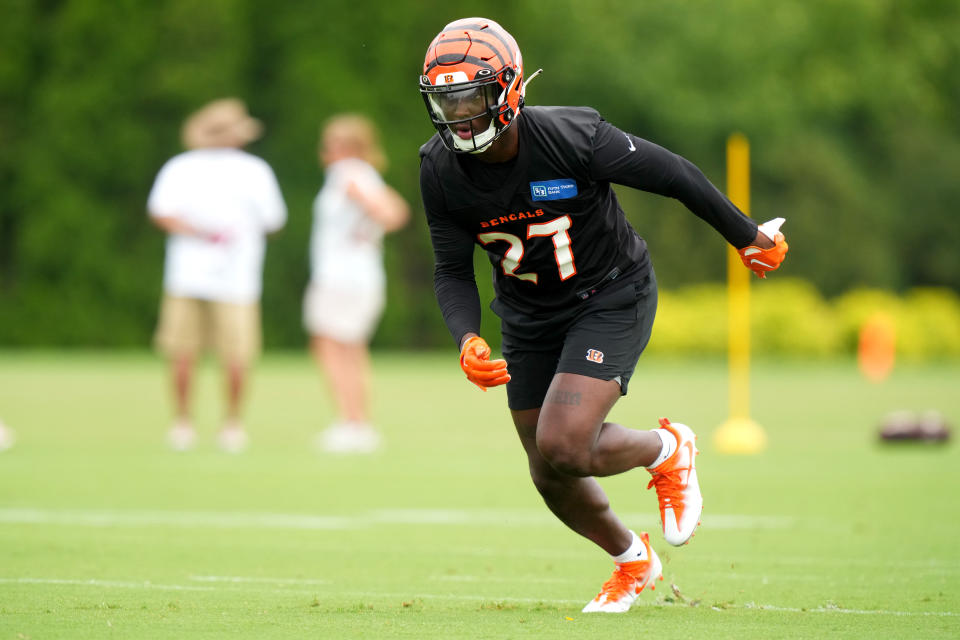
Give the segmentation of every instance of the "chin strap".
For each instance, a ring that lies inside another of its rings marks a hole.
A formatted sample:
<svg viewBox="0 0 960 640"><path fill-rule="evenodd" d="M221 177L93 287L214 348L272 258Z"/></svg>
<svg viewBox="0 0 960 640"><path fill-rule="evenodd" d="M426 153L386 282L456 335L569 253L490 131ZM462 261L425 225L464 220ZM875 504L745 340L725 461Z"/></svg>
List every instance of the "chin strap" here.
<svg viewBox="0 0 960 640"><path fill-rule="evenodd" d="M529 83L540 74L544 71L542 68L536 71L524 82L522 86L521 95L525 94L526 88Z"/></svg>
<svg viewBox="0 0 960 640"><path fill-rule="evenodd" d="M471 149L461 145L459 139L453 139L453 145L457 147L462 151L473 154L479 154L485 152L492 145L488 143L479 148L476 148L476 136L473 137L474 148ZM517 113L523 108L525 101L524 95L528 84L536 77L543 72L542 68L536 71L523 83ZM491 122L490 128L484 133L489 132L495 125L495 117ZM511 120L505 127L512 124L512 118Z"/></svg>

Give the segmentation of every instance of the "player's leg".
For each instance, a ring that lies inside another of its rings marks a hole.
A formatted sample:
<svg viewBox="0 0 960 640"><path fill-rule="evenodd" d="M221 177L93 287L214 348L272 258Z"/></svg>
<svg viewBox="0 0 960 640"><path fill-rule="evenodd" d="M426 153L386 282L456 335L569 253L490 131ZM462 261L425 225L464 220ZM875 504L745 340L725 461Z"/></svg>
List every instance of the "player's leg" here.
<svg viewBox="0 0 960 640"><path fill-rule="evenodd" d="M546 461L556 469L575 476L604 476L616 474L640 466L647 467L653 477L648 487L656 488L665 538L673 545L682 545L689 541L699 523L702 503L695 463L696 450L694 432L685 425L661 419L660 428L653 430L630 429L618 424L604 421L606 414L620 395L615 383L570 373L558 373L554 378L540 411L536 445Z"/></svg>
<svg viewBox="0 0 960 640"><path fill-rule="evenodd" d="M603 380L582 375L562 372L555 375L547 392L539 417L539 425L536 433L538 450L553 467L575 476L609 476L652 463L662 451L662 440L652 431L631 429L618 424L605 421L605 417L621 395L621 386L613 380Z"/></svg>
<svg viewBox="0 0 960 640"><path fill-rule="evenodd" d="M535 486L552 512L571 529L595 543L609 553L615 562L614 574L602 587L600 591L584 608L584 612L606 612L615 613L627 611L645 587L654 588L655 581L662 578L662 566L645 533L638 535L626 527L612 510L605 493L593 477L570 475L559 470L544 458L537 444L537 431L541 413L539 409L512 411L514 423L527 456L531 477Z"/></svg>
<svg viewBox="0 0 960 640"><path fill-rule="evenodd" d="M541 409L530 409L511 412L518 435L527 456L530 474L534 485L552 512L572 530L589 539L612 555L620 554L629 545L631 538L630 532L613 512L605 493L594 478L568 474L551 464L543 455L538 446L537 428Z"/></svg>
<svg viewBox="0 0 960 640"><path fill-rule="evenodd" d="M562 343L551 338L566 335L567 325L543 326L520 317L520 322L515 324L504 322L504 354L508 361L512 378L507 388L512 414L521 442L527 455L530 474L535 486L552 512L571 529L595 543L610 554L615 563L614 573L601 589L599 594L586 605L584 611L622 612L628 610L640 591L653 583L661 574L661 565L645 534L637 535L626 527L611 509L607 496L593 477L569 474L549 463L538 446L538 424L542 424L541 407L549 390L562 349ZM597 403L597 424L618 395L614 394ZM577 402L576 396L570 396L564 401Z"/></svg>
<svg viewBox="0 0 960 640"><path fill-rule="evenodd" d="M656 304L656 285L651 273L648 279L627 283L615 290L604 292L586 303L564 333L564 343L556 365L557 371L544 395L536 432L538 450L551 467L568 475L608 475L659 462L667 448L666 439L656 432L630 429L605 420L614 403L626 390L635 365L650 336ZM638 536L630 531L631 541L628 547L607 548L615 563L614 573L593 600L584 607L585 612L622 612L628 610L640 591L652 586L663 570L645 532ZM577 499L575 493L571 499L560 494L561 503L553 508L560 513L576 511L576 504L561 501Z"/></svg>
<svg viewBox="0 0 960 640"><path fill-rule="evenodd" d="M617 282L616 287L604 290L582 302L575 317L565 332L554 375L543 399L537 434L538 445L548 462L572 475L608 476L653 463L663 448L662 440L651 431L630 429L605 421L607 414L621 395L625 395L633 370L651 335L657 300L656 284L651 270L644 278Z"/></svg>
<svg viewBox="0 0 960 640"><path fill-rule="evenodd" d="M568 472L607 475L638 466L647 466L653 478L648 487L656 487L665 538L673 545L686 544L699 522L702 504L695 464L695 435L689 427L663 420L659 429L636 431L602 420L617 398L616 390L625 395L635 366L651 334L656 305L656 285L652 272L648 278L599 295L589 301L567 332L553 383L547 395L566 404L544 403L538 431L542 450L551 462L565 464ZM579 404L569 403L570 398L580 398Z"/></svg>
<svg viewBox="0 0 960 640"><path fill-rule="evenodd" d="M636 327L638 290L627 282L623 293L609 301L580 308L566 319L546 321L502 309L503 353L512 377L506 388L514 421L527 455L533 481L551 509L566 524L614 555L623 552L631 538L626 528L614 516L604 493L592 476L610 475L652 462L661 449L659 439L651 433L604 423L605 417L618 398L649 335L649 325ZM584 367L578 362L588 351L580 346L611 326L615 331L609 343L597 343L609 353L605 361L602 353ZM594 308L611 310L597 322L585 322L580 311ZM585 368L584 374L557 373L558 367Z"/></svg>

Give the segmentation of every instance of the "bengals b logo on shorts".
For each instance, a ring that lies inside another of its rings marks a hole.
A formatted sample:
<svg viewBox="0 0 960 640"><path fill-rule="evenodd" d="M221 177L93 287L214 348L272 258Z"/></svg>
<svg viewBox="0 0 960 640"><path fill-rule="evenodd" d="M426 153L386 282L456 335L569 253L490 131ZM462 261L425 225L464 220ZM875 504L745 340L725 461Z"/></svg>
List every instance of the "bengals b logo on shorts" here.
<svg viewBox="0 0 960 640"><path fill-rule="evenodd" d="M594 349L588 349L586 356L586 360L597 363L603 363L604 357L604 352Z"/></svg>

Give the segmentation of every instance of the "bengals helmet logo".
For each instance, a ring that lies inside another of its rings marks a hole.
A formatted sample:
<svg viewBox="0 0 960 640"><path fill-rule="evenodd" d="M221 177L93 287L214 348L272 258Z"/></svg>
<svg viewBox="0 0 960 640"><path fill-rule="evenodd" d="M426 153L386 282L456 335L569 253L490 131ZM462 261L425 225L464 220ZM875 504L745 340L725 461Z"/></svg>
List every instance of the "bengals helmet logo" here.
<svg viewBox="0 0 960 640"><path fill-rule="evenodd" d="M453 82L454 76L451 74L445 74L444 77L444 84L448 84Z"/></svg>
<svg viewBox="0 0 960 640"><path fill-rule="evenodd" d="M604 359L604 352L594 349L588 349L586 356L586 360L597 363L603 363Z"/></svg>

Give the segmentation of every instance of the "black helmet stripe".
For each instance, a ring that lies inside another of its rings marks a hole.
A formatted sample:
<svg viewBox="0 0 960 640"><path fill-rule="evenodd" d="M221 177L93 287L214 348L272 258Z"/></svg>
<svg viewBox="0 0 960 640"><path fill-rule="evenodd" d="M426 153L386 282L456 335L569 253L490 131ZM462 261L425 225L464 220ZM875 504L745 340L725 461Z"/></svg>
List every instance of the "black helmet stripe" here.
<svg viewBox="0 0 960 640"><path fill-rule="evenodd" d="M485 46L496 54L497 58L499 58L501 65L507 65L509 60L504 58L504 55L495 47L491 46L491 44L482 40L476 39L474 42ZM505 50L509 52L509 49L505 49Z"/></svg>
<svg viewBox="0 0 960 640"><path fill-rule="evenodd" d="M512 58L513 53L510 49L509 43L505 40L495 31L488 29L481 29L479 25L470 25L469 27L453 29L441 33L446 33L468 31L474 32L480 36L492 36L502 47L503 51L507 52L507 60L499 49L483 39L479 37L445 39L446 43L463 42L468 42L480 44L485 46L496 54L502 64L507 64L509 58Z"/></svg>
<svg viewBox="0 0 960 640"><path fill-rule="evenodd" d="M490 69L492 72L497 70L488 62L479 58L472 56L461 57L461 54L443 54L435 59L429 64L424 73L427 73L436 67L447 64L455 64L461 62L468 62L478 66Z"/></svg>
<svg viewBox="0 0 960 640"><path fill-rule="evenodd" d="M509 43L494 29L489 27L489 23L477 23L469 25L460 25L456 28L451 29L448 31L470 31L475 32L482 36L492 36L502 45L504 50L508 52L508 55L513 55ZM488 43L485 43L491 50L498 51ZM502 55L498 54L501 59L501 62L506 63ZM483 40L477 40L479 43Z"/></svg>
<svg viewBox="0 0 960 640"><path fill-rule="evenodd" d="M479 44L485 46L494 53L502 65L508 64L508 60L504 58L503 54L490 44L490 43L480 39L466 38L454 38L450 39L447 39L442 42L446 43L467 42L474 44ZM449 55L457 55L455 54L446 54Z"/></svg>

